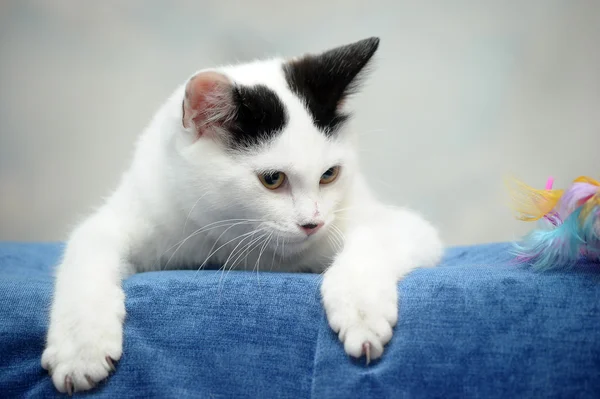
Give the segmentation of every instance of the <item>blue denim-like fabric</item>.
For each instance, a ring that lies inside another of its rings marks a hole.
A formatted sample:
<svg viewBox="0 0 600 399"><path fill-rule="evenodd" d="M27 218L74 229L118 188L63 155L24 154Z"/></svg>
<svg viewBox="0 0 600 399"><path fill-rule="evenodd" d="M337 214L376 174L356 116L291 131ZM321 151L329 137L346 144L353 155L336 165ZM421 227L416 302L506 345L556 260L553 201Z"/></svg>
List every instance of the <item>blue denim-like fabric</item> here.
<svg viewBox="0 0 600 399"><path fill-rule="evenodd" d="M600 264L580 264L577 271L539 274L510 265L507 243L448 249L442 267L414 271L399 284L401 305L399 323L382 359L365 368L363 362L349 359L328 326L319 301L319 275L231 272L224 276L218 271L174 271L137 274L124 282L128 314L125 326L124 355L115 374L96 391L78 396L121 398L569 398L600 398ZM60 244L32 244L0 243L0 398L58 396L40 364L52 287L52 266L61 254Z"/></svg>

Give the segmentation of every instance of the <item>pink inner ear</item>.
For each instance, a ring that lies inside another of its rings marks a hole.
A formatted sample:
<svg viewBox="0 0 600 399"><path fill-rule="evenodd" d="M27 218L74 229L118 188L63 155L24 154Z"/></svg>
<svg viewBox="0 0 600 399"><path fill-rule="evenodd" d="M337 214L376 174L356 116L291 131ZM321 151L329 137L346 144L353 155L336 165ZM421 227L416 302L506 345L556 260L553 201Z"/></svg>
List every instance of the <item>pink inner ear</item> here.
<svg viewBox="0 0 600 399"><path fill-rule="evenodd" d="M209 71L200 73L191 78L186 87L185 96L183 103L183 114L182 123L185 128L195 127L199 135L203 134L212 127L222 126L233 116L233 105L231 93L232 84L226 76L216 72Z"/></svg>

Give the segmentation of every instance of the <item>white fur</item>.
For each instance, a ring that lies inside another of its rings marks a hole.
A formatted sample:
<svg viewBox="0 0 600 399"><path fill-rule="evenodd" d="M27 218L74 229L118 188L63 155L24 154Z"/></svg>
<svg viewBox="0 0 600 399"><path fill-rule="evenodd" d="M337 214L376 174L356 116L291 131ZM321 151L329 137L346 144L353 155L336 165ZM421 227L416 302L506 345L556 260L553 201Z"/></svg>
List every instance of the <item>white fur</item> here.
<svg viewBox="0 0 600 399"><path fill-rule="evenodd" d="M268 270L325 272L322 287L323 302L331 327L338 333L347 353L357 357L363 354L363 343L371 343L371 358L380 357L397 320L397 281L415 267L434 265L440 258L442 246L435 229L412 211L384 206L372 196L358 168L355 134L348 129L339 132L335 139L329 139L318 131L300 99L291 93L283 76L280 58L217 69L235 82L247 85L264 84L276 92L287 108L289 121L284 130L272 143L245 154L232 156L217 141L205 137L197 138L194 132L182 126L182 103L185 85L180 86L158 112L139 140L132 164L117 189L98 210L73 232L58 270L46 348L42 358L42 366L51 371L54 384L59 391L66 392L65 379L69 375L77 391L92 388L86 375L94 382L107 378L109 371L106 355L118 360L122 353L122 325L125 313L122 279L138 271L191 267L195 268L208 262L238 268ZM289 185L276 192L267 190L258 180L257 173L265 169L281 170L289 177ZM342 164L339 179L328 185L319 186L320 177L329 167ZM326 223L319 232L307 238L298 225L317 220Z"/></svg>

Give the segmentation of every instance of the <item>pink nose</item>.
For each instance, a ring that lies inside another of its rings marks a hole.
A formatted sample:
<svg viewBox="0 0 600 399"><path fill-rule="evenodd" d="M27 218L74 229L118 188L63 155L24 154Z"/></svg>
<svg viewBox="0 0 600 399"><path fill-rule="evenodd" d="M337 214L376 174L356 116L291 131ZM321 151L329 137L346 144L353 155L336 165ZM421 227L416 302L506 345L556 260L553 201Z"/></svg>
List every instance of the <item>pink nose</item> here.
<svg viewBox="0 0 600 399"><path fill-rule="evenodd" d="M318 223L311 223L300 225L300 227L307 235L311 235L315 233L323 226L322 222Z"/></svg>

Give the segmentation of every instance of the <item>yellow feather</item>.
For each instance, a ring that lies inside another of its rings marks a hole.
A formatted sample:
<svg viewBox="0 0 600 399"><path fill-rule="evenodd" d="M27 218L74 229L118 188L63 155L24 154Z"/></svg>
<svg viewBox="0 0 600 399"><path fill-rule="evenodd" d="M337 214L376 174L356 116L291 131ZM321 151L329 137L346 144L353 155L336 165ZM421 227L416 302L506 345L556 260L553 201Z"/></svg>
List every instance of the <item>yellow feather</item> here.
<svg viewBox="0 0 600 399"><path fill-rule="evenodd" d="M600 187L600 182L599 182L592 178L584 176L581 176L574 180L574 183L586 183Z"/></svg>
<svg viewBox="0 0 600 399"><path fill-rule="evenodd" d="M514 179L507 185L511 194L514 210L516 213L516 218L523 221L536 221L543 217L555 208L564 192L564 190L556 189L549 190L535 189L515 179Z"/></svg>

